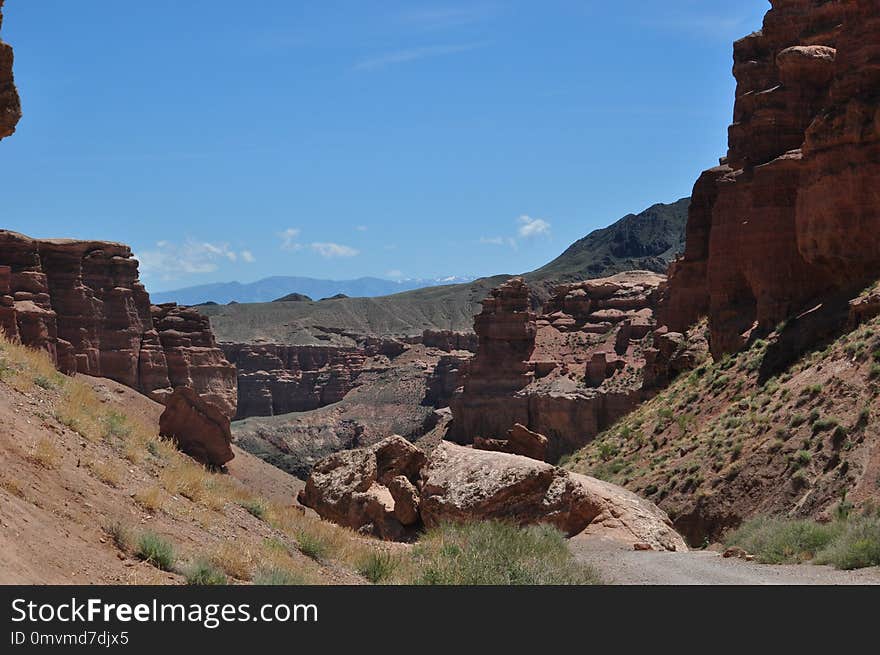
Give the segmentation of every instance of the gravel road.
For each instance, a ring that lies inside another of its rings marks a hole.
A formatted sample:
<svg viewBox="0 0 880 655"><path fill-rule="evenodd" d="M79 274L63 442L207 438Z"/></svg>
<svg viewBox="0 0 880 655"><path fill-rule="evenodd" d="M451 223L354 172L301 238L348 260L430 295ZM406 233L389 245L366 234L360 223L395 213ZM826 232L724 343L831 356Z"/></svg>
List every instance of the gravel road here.
<svg viewBox="0 0 880 655"><path fill-rule="evenodd" d="M723 559L719 553L710 551L694 551L686 553L652 552L637 552L623 547L617 543L589 537L574 537L569 543L577 560L591 565L597 570L602 581L609 584L636 585L853 585L880 584L880 567L853 571L839 571L829 567L806 564L800 565L764 565L736 559Z"/></svg>

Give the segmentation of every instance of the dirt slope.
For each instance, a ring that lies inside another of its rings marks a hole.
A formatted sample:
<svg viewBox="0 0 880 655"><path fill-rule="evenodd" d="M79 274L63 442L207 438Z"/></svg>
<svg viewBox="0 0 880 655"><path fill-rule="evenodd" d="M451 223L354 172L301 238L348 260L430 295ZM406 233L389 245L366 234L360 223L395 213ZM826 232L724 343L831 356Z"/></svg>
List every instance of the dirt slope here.
<svg viewBox="0 0 880 655"><path fill-rule="evenodd" d="M226 572L231 582L248 582L262 570L280 570L304 583L363 583L346 557L372 549L364 540L304 515L292 505L301 482L238 449L227 475L209 473L154 435L161 406L128 388L108 380L79 376L74 380L55 373L46 356L4 343L0 347L0 584L167 584L183 583L185 570L197 559L207 559ZM134 557L136 538L149 529L175 545L177 572L164 572ZM332 552L321 564L303 554L296 545L303 531L311 534ZM114 544L113 524L119 525L130 543L123 549Z"/></svg>

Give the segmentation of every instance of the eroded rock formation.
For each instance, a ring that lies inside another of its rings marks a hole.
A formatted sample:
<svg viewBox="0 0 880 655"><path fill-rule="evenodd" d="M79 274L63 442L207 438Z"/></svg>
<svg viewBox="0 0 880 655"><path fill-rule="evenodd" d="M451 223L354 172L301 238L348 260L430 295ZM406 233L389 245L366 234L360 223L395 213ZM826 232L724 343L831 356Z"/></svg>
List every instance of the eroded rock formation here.
<svg viewBox="0 0 880 655"><path fill-rule="evenodd" d="M255 344L226 343L221 345L227 359L238 368L238 418L269 416L308 411L338 402L359 384L358 379L365 371L388 367L388 359L398 356L406 349L406 345L395 339L363 338L356 346Z"/></svg>
<svg viewBox="0 0 880 655"><path fill-rule="evenodd" d="M505 439L516 423L547 438L546 460L552 462L586 444L600 431L634 408L646 397L642 373L647 352L653 347L654 310L664 277L654 273L637 271L558 287L539 315L530 310L528 288L521 279L514 279L493 292L474 324L480 343L475 357L466 366L463 388L451 401L454 418L449 437L459 443L468 444L481 437L483 444Z"/></svg>
<svg viewBox="0 0 880 655"><path fill-rule="evenodd" d="M215 343L208 322L196 312L171 306L151 307L149 297L138 277L138 264L127 245L109 242L62 240L36 240L10 231L0 231L0 324L8 336L30 346L47 350L61 371L110 378L163 402L175 386L189 386L215 404L229 417L235 412L235 369L226 361Z"/></svg>
<svg viewBox="0 0 880 655"><path fill-rule="evenodd" d="M738 350L753 336L770 332L779 322L838 293L847 293L880 276L880 109L880 14L876 0L833 2L825 0L773 0L762 29L734 45L734 74L738 83L728 151L720 166L705 172L696 183L688 222L686 253L670 270L670 294L661 318L674 332L682 332L702 315L708 314L712 350L715 355Z"/></svg>
<svg viewBox="0 0 880 655"><path fill-rule="evenodd" d="M570 537L583 532L617 540L629 545L646 544L659 550L686 550L686 545L672 528L669 518L654 505L619 487L577 474L572 474L537 460L504 453L480 451L443 441L428 457L401 437L391 437L373 446L336 453L316 464L299 499L301 503L314 509L323 517L345 526L386 539L394 540L413 536L420 525L429 527L446 522L481 521L499 519L523 525L544 523L555 526Z"/></svg>
<svg viewBox="0 0 880 655"><path fill-rule="evenodd" d="M14 83L13 72L13 51L11 47L0 40L0 139L9 136L14 133L17 124L21 117L21 111L20 100ZM3 21L2 9L4 2L0 0L0 29Z"/></svg>
<svg viewBox="0 0 880 655"><path fill-rule="evenodd" d="M231 448L231 434L229 417L221 411L219 407L188 387L177 387L170 396L166 398L166 407L160 417L160 435L174 440L180 450L206 465L221 466L234 458Z"/></svg>

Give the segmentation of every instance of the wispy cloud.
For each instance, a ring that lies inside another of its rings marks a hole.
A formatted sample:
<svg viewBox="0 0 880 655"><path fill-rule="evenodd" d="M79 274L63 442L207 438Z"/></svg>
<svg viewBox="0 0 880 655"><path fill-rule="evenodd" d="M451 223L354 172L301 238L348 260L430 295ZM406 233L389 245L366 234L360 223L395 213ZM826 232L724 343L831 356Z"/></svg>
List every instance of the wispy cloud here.
<svg viewBox="0 0 880 655"><path fill-rule="evenodd" d="M354 69L360 71L375 71L393 65L408 63L424 59L447 56L463 53L485 47L489 44L487 42L475 43L430 46L407 49L390 52L361 60L354 65Z"/></svg>
<svg viewBox="0 0 880 655"><path fill-rule="evenodd" d="M324 258L353 257L359 254L358 250L349 246L330 242L325 243L314 243L310 244L310 248Z"/></svg>
<svg viewBox="0 0 880 655"><path fill-rule="evenodd" d="M549 222L543 219L523 215L518 220L519 226L518 233L521 238L534 238L540 236L549 236L551 226Z"/></svg>
<svg viewBox="0 0 880 655"><path fill-rule="evenodd" d="M140 263L140 269L146 276L157 276L164 280L172 280L186 274L204 274L216 271L223 262L236 263L240 259L248 264L256 260L248 249L238 252L225 243L212 243L188 238L184 243L180 244L167 241L158 241L153 249L138 252L135 256Z"/></svg>
<svg viewBox="0 0 880 655"><path fill-rule="evenodd" d="M494 4L485 4L475 3L468 6L448 7L438 7L407 11L400 14L398 18L399 22L407 26L427 30L446 29L481 22L495 16L498 12L498 6Z"/></svg>
<svg viewBox="0 0 880 655"><path fill-rule="evenodd" d="M495 236L497 237L481 237L479 240L480 243L485 245L504 246L508 246L516 250L517 245L516 240L510 237Z"/></svg>
<svg viewBox="0 0 880 655"><path fill-rule="evenodd" d="M364 225L359 225L355 227L355 230L359 232L365 232L369 230L368 226Z"/></svg>
<svg viewBox="0 0 880 655"><path fill-rule="evenodd" d="M297 240L301 232L300 228L288 228L278 234L278 235L281 240L281 250L296 251L301 250L303 246L297 242Z"/></svg>

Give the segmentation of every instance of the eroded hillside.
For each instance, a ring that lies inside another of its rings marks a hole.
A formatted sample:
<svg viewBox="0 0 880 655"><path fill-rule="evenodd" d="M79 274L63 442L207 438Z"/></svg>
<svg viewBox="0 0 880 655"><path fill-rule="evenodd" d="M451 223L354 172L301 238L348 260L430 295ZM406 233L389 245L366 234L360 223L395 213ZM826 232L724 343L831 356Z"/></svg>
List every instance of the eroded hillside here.
<svg viewBox="0 0 880 655"><path fill-rule="evenodd" d="M838 503L880 503L880 317L880 296L873 290L854 303L851 316L855 330L847 330L802 356L796 363L767 379L761 371L789 330L797 330L797 319L779 326L766 340L758 340L746 351L704 363L622 420L572 457L567 467L621 484L657 502L672 517L677 528L695 544L714 538L753 515L776 514L798 517L830 517Z"/></svg>

